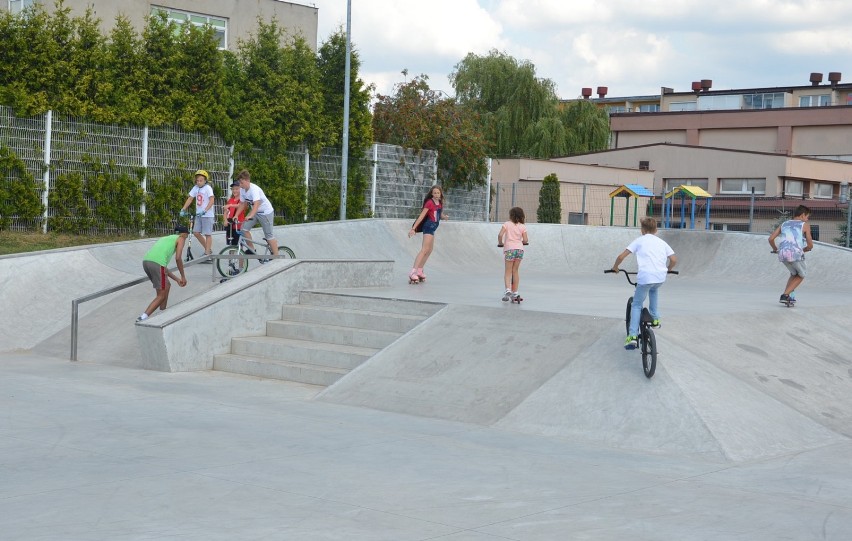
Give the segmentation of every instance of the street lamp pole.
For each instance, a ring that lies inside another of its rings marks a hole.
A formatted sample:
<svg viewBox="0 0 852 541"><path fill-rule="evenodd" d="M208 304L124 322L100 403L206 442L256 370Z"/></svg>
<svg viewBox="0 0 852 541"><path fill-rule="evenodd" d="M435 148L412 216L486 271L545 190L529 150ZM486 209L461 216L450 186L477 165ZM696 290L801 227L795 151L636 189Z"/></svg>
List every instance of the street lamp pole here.
<svg viewBox="0 0 852 541"><path fill-rule="evenodd" d="M350 87L350 69L351 41L350 37L351 29L351 0L347 0L346 48L345 67L344 102L342 140L342 149L340 207L340 221L346 220L346 207L348 172L348 151L349 129Z"/></svg>

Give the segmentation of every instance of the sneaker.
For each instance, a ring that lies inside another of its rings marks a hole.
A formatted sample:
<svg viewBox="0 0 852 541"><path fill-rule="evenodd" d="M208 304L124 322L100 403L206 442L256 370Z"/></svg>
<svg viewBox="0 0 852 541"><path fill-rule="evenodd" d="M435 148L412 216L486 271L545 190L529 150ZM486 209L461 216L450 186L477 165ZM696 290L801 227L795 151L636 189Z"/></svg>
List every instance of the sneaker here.
<svg viewBox="0 0 852 541"><path fill-rule="evenodd" d="M790 296L787 294L782 294L780 297L779 302L782 303L786 303L790 302Z"/></svg>
<svg viewBox="0 0 852 541"><path fill-rule="evenodd" d="M512 296L512 294L511 290L507 289L504 294L502 298L502 301L509 301Z"/></svg>
<svg viewBox="0 0 852 541"><path fill-rule="evenodd" d="M638 337L633 335L628 335L625 341L624 348L630 350L638 348Z"/></svg>
<svg viewBox="0 0 852 541"><path fill-rule="evenodd" d="M792 292L788 295L789 299L789 302L794 303L796 302L795 293L796 292Z"/></svg>
<svg viewBox="0 0 852 541"><path fill-rule="evenodd" d="M145 320L149 317L147 315L143 313L143 314L139 316L136 318L136 322L140 322Z"/></svg>
<svg viewBox="0 0 852 541"><path fill-rule="evenodd" d="M658 319L654 319L651 324L651 327L656 329L661 327L661 321Z"/></svg>

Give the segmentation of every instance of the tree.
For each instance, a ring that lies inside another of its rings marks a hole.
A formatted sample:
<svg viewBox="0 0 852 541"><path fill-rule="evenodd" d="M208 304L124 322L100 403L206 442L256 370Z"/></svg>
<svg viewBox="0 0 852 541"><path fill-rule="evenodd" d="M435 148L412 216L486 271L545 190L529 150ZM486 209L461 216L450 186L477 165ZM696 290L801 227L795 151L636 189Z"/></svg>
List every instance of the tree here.
<svg viewBox="0 0 852 541"><path fill-rule="evenodd" d="M453 98L442 96L440 92L430 89L426 75L420 75L409 82L396 84L394 96L379 95L374 107L373 129L376 139L383 142L416 149L433 149L438 151L438 178L445 189L450 190L457 185L466 187L485 184L487 172L485 158L488 153L488 145L479 128L481 124L479 116L472 108L461 105Z"/></svg>
<svg viewBox="0 0 852 541"><path fill-rule="evenodd" d="M543 179L539 195L539 205L537 211L537 221L540 223L561 223L561 213L560 186L556 173L551 173Z"/></svg>
<svg viewBox="0 0 852 541"><path fill-rule="evenodd" d="M489 153L494 156L548 158L606 148L609 138L609 120L605 111L593 110L581 104L560 110L554 84L550 79L536 77L535 65L527 61L520 61L493 49L486 57L471 53L458 63L450 77L460 103L471 108L481 116L481 127L489 142Z"/></svg>
<svg viewBox="0 0 852 541"><path fill-rule="evenodd" d="M359 218L368 216L365 193L369 186L367 152L373 141L372 118L369 107L373 85L367 85L358 76L361 62L356 48L350 47L350 74L347 191L346 213L348 218ZM339 28L319 48L317 58L321 86L324 99L324 113L332 127L335 145L339 148L342 144L342 121L343 117L346 58L346 34ZM340 206L340 183L327 182L314 186L310 199L315 202L309 209L311 220L338 219Z"/></svg>

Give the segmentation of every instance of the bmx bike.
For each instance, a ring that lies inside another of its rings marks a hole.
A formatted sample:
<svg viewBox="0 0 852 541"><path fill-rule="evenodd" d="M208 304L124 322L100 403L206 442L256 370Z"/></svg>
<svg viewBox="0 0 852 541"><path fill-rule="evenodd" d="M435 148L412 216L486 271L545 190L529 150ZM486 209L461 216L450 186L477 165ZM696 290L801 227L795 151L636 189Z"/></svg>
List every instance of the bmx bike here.
<svg viewBox="0 0 852 541"><path fill-rule="evenodd" d="M639 327L638 339L644 373L647 378L652 378L656 370L657 358L657 348L655 335L652 326L653 319L648 308L643 306L641 313ZM629 333L633 299L633 295L627 300L625 321L626 327L626 333ZM629 272L623 269L619 269L625 276L629 284L635 287L637 283L631 279L631 276L635 276L638 272ZM603 273L612 273L617 272L607 268ZM679 272L670 270L667 274L679 274Z"/></svg>
<svg viewBox="0 0 852 541"><path fill-rule="evenodd" d="M268 240L264 237L262 241L258 240L248 240L241 231L237 230L232 233L237 236L238 240L236 245L230 244L219 252L220 255L231 256L242 256L251 254L269 257L257 259L261 265L273 259L271 247L267 244ZM247 271L249 266L249 258L241 257L231 257L227 258L218 258L216 262L218 272L225 279L233 278ZM295 255L292 249L283 245L278 245L279 256L283 256L287 258L295 259ZM249 249L249 243L254 244L254 250Z"/></svg>

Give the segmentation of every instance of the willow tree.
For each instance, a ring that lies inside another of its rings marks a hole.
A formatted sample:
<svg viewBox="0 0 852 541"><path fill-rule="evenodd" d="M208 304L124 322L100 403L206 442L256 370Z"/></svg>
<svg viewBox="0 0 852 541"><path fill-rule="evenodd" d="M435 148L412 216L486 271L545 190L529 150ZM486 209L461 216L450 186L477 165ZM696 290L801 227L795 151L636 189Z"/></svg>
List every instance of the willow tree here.
<svg viewBox="0 0 852 541"><path fill-rule="evenodd" d="M584 107L560 110L555 85L550 79L537 77L534 65L528 61L521 61L493 49L486 57L470 53L457 65L450 78L460 103L482 115L482 128L490 144L489 152L492 156L547 158L606 148L609 136L608 117L604 111L591 111Z"/></svg>
<svg viewBox="0 0 852 541"><path fill-rule="evenodd" d="M469 107L481 115L485 132L491 144L491 154L498 156L522 156L551 157L536 153L531 147L532 133L555 128L555 123L544 122L536 126L542 119L553 118L556 114L558 101L554 84L550 79L537 78L534 65L527 61L519 61L506 54L493 50L486 56L480 56L470 53L456 65L450 79L460 103Z"/></svg>

